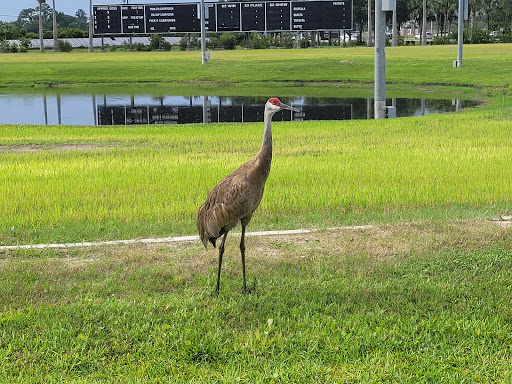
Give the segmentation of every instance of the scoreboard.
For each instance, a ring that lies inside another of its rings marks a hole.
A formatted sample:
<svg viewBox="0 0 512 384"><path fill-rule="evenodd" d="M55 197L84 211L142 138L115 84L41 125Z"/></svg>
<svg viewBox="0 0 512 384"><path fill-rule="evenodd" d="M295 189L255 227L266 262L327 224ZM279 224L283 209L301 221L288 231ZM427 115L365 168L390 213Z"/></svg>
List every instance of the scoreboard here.
<svg viewBox="0 0 512 384"><path fill-rule="evenodd" d="M207 31L214 32L237 31L241 32L262 31L302 31L325 30L349 30L353 28L352 15L352 0L346 1L336 1L316 0L314 1L273 1L206 3L205 23ZM94 35L100 35L139 34L200 32L200 4L196 3L166 4L126 5L93 5Z"/></svg>

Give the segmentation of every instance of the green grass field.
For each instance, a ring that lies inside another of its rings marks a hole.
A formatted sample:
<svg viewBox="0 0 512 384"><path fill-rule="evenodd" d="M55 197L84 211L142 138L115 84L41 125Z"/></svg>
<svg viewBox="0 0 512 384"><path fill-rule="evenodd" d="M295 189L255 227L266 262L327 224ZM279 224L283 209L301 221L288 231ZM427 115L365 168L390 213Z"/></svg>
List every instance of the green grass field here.
<svg viewBox="0 0 512 384"><path fill-rule="evenodd" d="M262 123L177 126L125 127L0 127L3 146L0 179L0 242L4 244L54 242L194 234L197 210L208 192L223 176L251 157L261 143ZM252 229L279 229L388 221L397 219L411 220L418 216L443 215L454 217L507 214L511 202L512 180L508 175L512 167L510 122L500 114L485 109L447 116L433 116L385 121L298 122L274 124L275 147L273 168L263 202L251 225Z"/></svg>
<svg viewBox="0 0 512 384"><path fill-rule="evenodd" d="M331 48L327 49L214 51L208 65L202 65L199 52L140 52L84 53L56 54L49 52L42 55L36 53L0 56L0 86L28 86L94 84L121 84L150 83L163 85L179 83L208 84L263 84L270 82L330 82L373 83L373 48ZM423 84L501 87L510 87L512 81L509 75L512 64L512 44L494 44L490 45L467 45L464 49L464 68L452 69L452 62L457 56L456 45L419 47L390 47L386 48L387 72L387 82L397 84Z"/></svg>
<svg viewBox="0 0 512 384"><path fill-rule="evenodd" d="M512 45L466 46L463 69L450 68L457 47L401 47L387 50L390 92L455 92L463 97L487 99L483 107L452 114L380 121L363 121L274 123L274 161L262 203L248 230L327 227L348 224L376 224L371 229L325 231L302 235L246 239L248 282L255 292L242 297L238 237L229 235L219 297L213 297L217 251L203 249L201 243L96 247L85 249L0 251L0 383L180 383L447 382L512 382L511 296L512 226L497 226L489 218L512 213L512 108L511 91ZM194 234L196 210L216 182L259 150L263 123L174 126L77 127L0 125L0 245ZM220 92L268 97L285 95L300 86L309 94L334 96L348 82L364 95L373 77L373 51L365 48L213 52L210 65L200 66L198 52L28 54L0 55L0 85L7 92L42 87L72 88L127 84L137 87L204 89L221 86Z"/></svg>
<svg viewBox="0 0 512 384"><path fill-rule="evenodd" d="M106 247L83 250L15 252L0 260L0 382L5 383L234 383L282 383L479 382L508 383L512 378L512 339L511 334L512 266L511 229L477 220L451 223L445 221L383 226L370 230L329 232L298 236L248 239L248 282L255 292L244 297L241 293L241 271L236 237L228 237L220 297L214 297L216 253L205 251L199 243L174 245Z"/></svg>

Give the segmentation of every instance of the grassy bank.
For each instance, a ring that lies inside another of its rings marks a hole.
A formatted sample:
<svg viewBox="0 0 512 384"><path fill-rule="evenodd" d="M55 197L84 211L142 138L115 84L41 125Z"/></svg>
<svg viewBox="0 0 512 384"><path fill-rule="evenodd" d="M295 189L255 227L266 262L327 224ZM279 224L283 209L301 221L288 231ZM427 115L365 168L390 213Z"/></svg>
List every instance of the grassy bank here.
<svg viewBox="0 0 512 384"><path fill-rule="evenodd" d="M4 244L108 239L189 234L195 233L196 212L209 190L226 174L251 157L261 143L262 123L175 126L73 127L0 126L1 147L0 168L0 242ZM509 212L512 190L510 174L512 139L509 119L512 111L499 105L457 114L430 116L383 121L359 121L274 123L274 161L263 202L251 225L252 229L277 229L373 222L443 215L448 217L493 216Z"/></svg>
<svg viewBox="0 0 512 384"><path fill-rule="evenodd" d="M189 82L198 83L249 83L253 84L271 82L346 82L373 83L373 48L354 48L307 49L293 50L214 51L209 65L201 65L199 52L98 52L91 54L80 52L65 54L48 52L42 55L37 53L6 55L0 55L0 86L68 86L80 84L124 84L143 83L168 84ZM452 62L456 57L456 46L400 47L386 48L387 83L402 84L430 84L491 87L496 86L510 87L512 81L509 75L512 65L512 44L491 44L487 45L468 45L464 47L464 68L452 69Z"/></svg>

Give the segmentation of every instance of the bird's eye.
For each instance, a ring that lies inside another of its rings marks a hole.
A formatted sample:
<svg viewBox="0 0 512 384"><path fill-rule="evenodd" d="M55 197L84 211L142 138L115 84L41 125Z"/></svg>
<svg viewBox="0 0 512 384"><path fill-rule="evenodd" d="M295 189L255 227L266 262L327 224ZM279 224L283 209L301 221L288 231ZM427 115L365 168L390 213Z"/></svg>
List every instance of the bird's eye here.
<svg viewBox="0 0 512 384"><path fill-rule="evenodd" d="M277 98L270 98L269 101L271 104L276 105L280 105L280 100Z"/></svg>

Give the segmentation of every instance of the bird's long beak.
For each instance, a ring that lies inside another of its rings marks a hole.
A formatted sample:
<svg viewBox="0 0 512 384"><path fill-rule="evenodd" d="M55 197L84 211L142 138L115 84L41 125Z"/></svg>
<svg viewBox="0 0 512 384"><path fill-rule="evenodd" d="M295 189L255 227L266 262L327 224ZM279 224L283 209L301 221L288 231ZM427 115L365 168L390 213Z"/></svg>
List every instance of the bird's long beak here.
<svg viewBox="0 0 512 384"><path fill-rule="evenodd" d="M298 109L288 105L281 102L280 105L281 108L284 109L290 110L296 112L301 112Z"/></svg>

